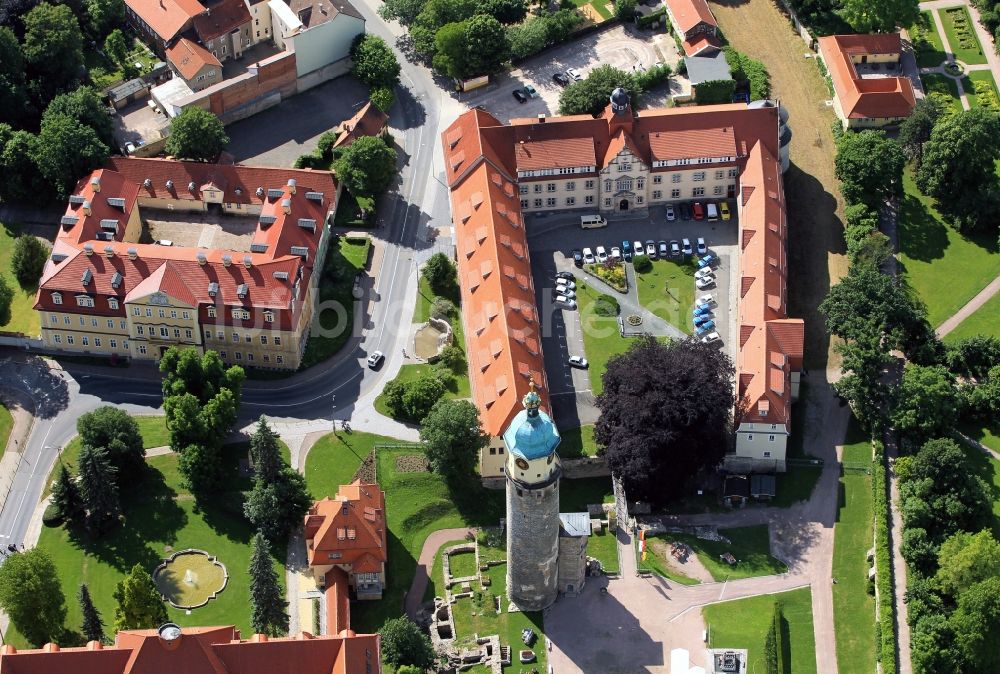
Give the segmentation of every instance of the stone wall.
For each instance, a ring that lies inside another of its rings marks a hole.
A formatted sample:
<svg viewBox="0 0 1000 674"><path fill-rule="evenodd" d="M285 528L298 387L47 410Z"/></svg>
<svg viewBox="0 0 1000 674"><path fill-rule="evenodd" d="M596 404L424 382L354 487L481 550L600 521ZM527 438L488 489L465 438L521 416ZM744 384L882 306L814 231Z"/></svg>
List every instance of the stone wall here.
<svg viewBox="0 0 1000 674"><path fill-rule="evenodd" d="M562 459L563 477L570 479L610 476L611 474L606 462L602 457L581 457L583 458L566 459Z"/></svg>
<svg viewBox="0 0 1000 674"><path fill-rule="evenodd" d="M528 489L508 480L506 495L507 553L507 586L510 600L523 610L541 610L552 604L557 596L559 541L560 522L559 517L559 478L542 488Z"/></svg>

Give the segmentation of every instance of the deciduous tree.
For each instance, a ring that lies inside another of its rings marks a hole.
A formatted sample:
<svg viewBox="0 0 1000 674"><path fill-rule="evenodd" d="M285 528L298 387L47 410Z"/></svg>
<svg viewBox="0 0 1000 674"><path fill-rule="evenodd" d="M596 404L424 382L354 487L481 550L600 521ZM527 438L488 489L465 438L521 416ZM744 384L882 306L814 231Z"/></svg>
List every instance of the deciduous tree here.
<svg viewBox="0 0 1000 674"><path fill-rule="evenodd" d="M82 617L82 625L81 630L85 639L89 642L92 641L103 642L105 637L103 628L104 624L98 611L91 598L87 584L81 584L78 593L78 601L80 606Z"/></svg>
<svg viewBox="0 0 1000 674"><path fill-rule="evenodd" d="M111 118L107 112L107 106L103 103L95 90L91 87L81 86L71 92L58 95L48 105L43 115L42 121L43 125L46 119L55 115L65 115L94 130L100 140L109 148L114 147L113 124Z"/></svg>
<svg viewBox="0 0 1000 674"><path fill-rule="evenodd" d="M456 267L448 256L440 252L432 255L424 266L421 273L433 290L439 294L448 294L454 291L457 278Z"/></svg>
<svg viewBox="0 0 1000 674"><path fill-rule="evenodd" d="M891 419L894 426L902 435L906 446L918 447L928 440L945 435L954 422L958 406L958 397L953 376L942 366L923 366L908 364L904 370L900 384L895 393Z"/></svg>
<svg viewBox="0 0 1000 674"><path fill-rule="evenodd" d="M414 421L421 422L435 404L443 397L446 387L439 377L432 373L425 374L410 382L406 382L403 397L403 406L406 417Z"/></svg>
<svg viewBox="0 0 1000 674"><path fill-rule="evenodd" d="M939 99L931 97L925 97L917 100L913 110L910 115L900 123L898 141L909 159L913 161L918 171L922 163L924 143L929 140L934 127L941 117L945 115L946 107Z"/></svg>
<svg viewBox="0 0 1000 674"><path fill-rule="evenodd" d="M25 17L25 33L22 50L31 85L39 102L43 104L50 100L58 93L72 88L78 80L84 65L82 46L82 31L72 9L64 4L54 5L44 2L30 10ZM65 158L73 160L71 155Z"/></svg>
<svg viewBox="0 0 1000 674"><path fill-rule="evenodd" d="M728 446L734 405L733 384L734 368L728 357L718 350L692 340L661 344L650 337L635 341L627 352L611 359L603 376L604 391L596 400L600 415L595 428L595 438L613 473L622 478L630 498L662 503L681 497L687 482L703 469L716 466L721 460Z"/></svg>
<svg viewBox="0 0 1000 674"><path fill-rule="evenodd" d="M347 188L356 196L374 197L385 191L391 184L396 175L396 151L381 137L365 136L357 139L347 147L333 165L334 172Z"/></svg>
<svg viewBox="0 0 1000 674"><path fill-rule="evenodd" d="M938 569L935 579L937 585L942 592L954 598L973 585L992 577L1000 577L1000 544L988 528L974 534L962 531L952 535L941 544L938 557Z"/></svg>
<svg viewBox="0 0 1000 674"><path fill-rule="evenodd" d="M114 466L122 473L134 472L144 466L144 453L143 440L136 420L122 409L110 406L103 406L91 412L81 415L77 421L77 428L82 444L86 446L103 448Z"/></svg>
<svg viewBox="0 0 1000 674"><path fill-rule="evenodd" d="M848 24L858 33L887 32L893 32L897 26L908 27L913 25L919 16L919 0L843 0L843 4L839 13Z"/></svg>
<svg viewBox="0 0 1000 674"><path fill-rule="evenodd" d="M14 291L8 284L4 277L0 274L0 326L8 324L11 320L12 316L11 307L14 296Z"/></svg>
<svg viewBox="0 0 1000 674"><path fill-rule="evenodd" d="M117 471L104 448L84 445L79 453L80 495L87 512L87 527L98 534L106 531L117 522L121 512L118 489L116 479Z"/></svg>
<svg viewBox="0 0 1000 674"><path fill-rule="evenodd" d="M489 438L483 431L478 409L468 400L439 400L422 421L420 431L420 438L432 469L446 478L449 482L458 482L474 475L479 451L488 444Z"/></svg>
<svg viewBox="0 0 1000 674"><path fill-rule="evenodd" d="M116 27L107 37L105 41L105 50L109 57L117 63L120 64L126 60L129 52L129 46L128 41L124 33Z"/></svg>
<svg viewBox="0 0 1000 674"><path fill-rule="evenodd" d="M467 56L468 76L490 75L499 72L504 64L510 57L510 47L504 27L497 19L492 16L479 14L469 19L466 25L465 38L467 45Z"/></svg>
<svg viewBox="0 0 1000 674"><path fill-rule="evenodd" d="M32 644L39 647L48 642L55 642L63 630L67 611L64 596L54 563L48 553L40 548L32 548L22 552L9 555L0 568L0 606L20 633Z"/></svg>
<svg viewBox="0 0 1000 674"><path fill-rule="evenodd" d="M187 107L171 121L170 132L165 148L167 153L181 159L200 161L213 161L225 150L229 143L229 138L220 119L209 111L196 107Z"/></svg>
<svg viewBox="0 0 1000 674"><path fill-rule="evenodd" d="M588 114L597 115L609 105L611 93L617 88L622 88L628 92L632 98L632 105L635 107L638 88L632 75L610 65L605 64L594 68L584 80L570 84L560 95L559 112L564 115Z"/></svg>
<svg viewBox="0 0 1000 674"><path fill-rule="evenodd" d="M117 26L125 25L126 21L125 5L123 0L85 0L84 4L87 15L87 25L88 33L93 40L98 41L106 35L113 29L118 30Z"/></svg>
<svg viewBox="0 0 1000 674"><path fill-rule="evenodd" d="M248 572L250 577L251 624L255 633L273 636L285 635L288 631L289 621L286 603L275 572L267 540L262 532L258 532L253 539L251 560Z"/></svg>
<svg viewBox="0 0 1000 674"><path fill-rule="evenodd" d="M426 3L426 0L387 0L378 8L378 13L380 17L387 21L396 20L404 26L410 26L415 20L420 13Z"/></svg>
<svg viewBox="0 0 1000 674"><path fill-rule="evenodd" d="M837 152L835 160L835 175L840 181L845 200L849 203L864 203L876 211L886 199L899 195L902 190L902 174L906 156L897 142L889 138L882 131L866 130L859 132L845 132L837 139Z"/></svg>
<svg viewBox="0 0 1000 674"><path fill-rule="evenodd" d="M52 191L60 198L66 198L79 177L104 164L109 156L109 150L96 131L90 127L65 114L52 114L43 117L41 131L31 146L32 155L41 176L51 187Z"/></svg>
<svg viewBox="0 0 1000 674"><path fill-rule="evenodd" d="M140 564L136 564L116 586L114 597L117 602L114 621L115 631L156 628L169 620L165 605L151 575Z"/></svg>
<svg viewBox="0 0 1000 674"><path fill-rule="evenodd" d="M22 287L31 288L36 287L49 253L48 247L38 238L32 235L26 235L22 234L15 239L10 264L15 276Z"/></svg>
<svg viewBox="0 0 1000 674"><path fill-rule="evenodd" d="M186 485L197 497L206 493L220 481L222 474L222 459L220 446L216 443L206 443L192 444L180 448L179 467Z"/></svg>
<svg viewBox="0 0 1000 674"><path fill-rule="evenodd" d="M974 585L961 594L958 599L958 606L950 620L958 649L964 655L970 666L968 670L985 674L994 674L1000 670L996 655L996 646L1000 641L1000 577L992 577Z"/></svg>
<svg viewBox="0 0 1000 674"><path fill-rule="evenodd" d="M434 649L428 636L422 632L420 628L406 617L388 619L379 630L381 641L382 661L396 667L407 665L418 667L422 672L433 665L435 657Z"/></svg>
<svg viewBox="0 0 1000 674"><path fill-rule="evenodd" d="M923 161L915 177L917 185L924 193L933 198L939 211L965 229L988 228L995 231L997 221L994 215L1000 207L1000 181L995 170L994 160L1000 155L1000 114L981 108L977 108L943 118L935 125L930 137L923 145Z"/></svg>
<svg viewBox="0 0 1000 674"><path fill-rule="evenodd" d="M493 17L503 24L515 24L524 20L527 14L528 7L526 0L486 0L481 6L482 12Z"/></svg>
<svg viewBox="0 0 1000 674"><path fill-rule="evenodd" d="M364 33L354 39L351 49L352 67L351 73L365 84L372 88L382 87L391 88L396 85L399 81L401 67L393 51L383 39L375 35Z"/></svg>

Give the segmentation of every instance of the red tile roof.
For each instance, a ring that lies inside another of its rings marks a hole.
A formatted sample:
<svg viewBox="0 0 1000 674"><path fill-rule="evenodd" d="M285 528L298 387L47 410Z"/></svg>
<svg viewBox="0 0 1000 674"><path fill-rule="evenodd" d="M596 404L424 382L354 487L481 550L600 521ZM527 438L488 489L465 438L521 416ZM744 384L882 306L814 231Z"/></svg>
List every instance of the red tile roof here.
<svg viewBox="0 0 1000 674"><path fill-rule="evenodd" d="M868 54L889 55L901 55L901 41L898 33L873 35L836 35L819 38L818 42L821 55L826 64L844 115L849 119L878 119L901 118L909 116L915 104L915 97L910 79L903 77L885 77L863 78L857 73L852 57Z"/></svg>
<svg viewBox="0 0 1000 674"><path fill-rule="evenodd" d="M168 60L177 70L185 80L193 80L205 66L215 66L221 68L221 63L212 53L196 43L186 38L182 38L166 50L166 56Z"/></svg>
<svg viewBox="0 0 1000 674"><path fill-rule="evenodd" d="M681 31L686 37L688 32L702 22L713 27L717 27L716 19L709 8L706 0L665 0L667 7Z"/></svg>
<svg viewBox="0 0 1000 674"><path fill-rule="evenodd" d="M350 566L357 564L359 568L351 568L353 573L379 572L387 558L387 551L384 495L377 485L364 483L357 480L349 485L342 485L333 499L325 498L315 503L305 517L305 533L309 565L314 566L325 566L331 564Z"/></svg>
<svg viewBox="0 0 1000 674"><path fill-rule="evenodd" d="M381 673L378 634L357 635L347 629L335 635L315 637L305 632L295 637L278 638L256 635L249 640L241 640L238 629L226 627L182 627L180 637L171 641L161 640L156 630L119 631L114 646L105 646L93 641L87 647L63 649L50 645L43 649L19 651L8 645L0 653L0 674L150 674L173 672L188 674L354 674Z"/></svg>
<svg viewBox="0 0 1000 674"><path fill-rule="evenodd" d="M339 134L333 147L346 147L359 137L364 136L375 136L381 134L386 128L388 121L388 116L376 107L369 101L351 118L341 123L338 128Z"/></svg>
<svg viewBox="0 0 1000 674"><path fill-rule="evenodd" d="M251 16L243 0L223 0L216 4L212 4L206 12L194 18L193 22L194 30L203 43L227 34L251 22Z"/></svg>
<svg viewBox="0 0 1000 674"><path fill-rule="evenodd" d="M137 15L165 42L169 42L179 33L184 30L190 21L204 12L206 8L197 0L125 0L126 5Z"/></svg>
<svg viewBox="0 0 1000 674"><path fill-rule="evenodd" d="M327 631L331 633L338 633L350 627L350 617L349 578L346 572L338 567L333 567L325 576L325 595L327 615Z"/></svg>
<svg viewBox="0 0 1000 674"><path fill-rule="evenodd" d="M721 49L722 45L717 36L704 33L699 33L688 39L683 39L682 45L687 56L696 56L706 51L713 50L713 51Z"/></svg>
<svg viewBox="0 0 1000 674"><path fill-rule="evenodd" d="M773 402L787 425L791 370L801 367L802 321L785 317L785 218L778 145L778 110L773 107L748 108L745 103L642 111L627 121L607 114L597 118L582 116L513 120L508 127L481 109L471 110L460 116L442 135L451 199L473 397L489 435L500 436L517 412L531 376L545 390L544 366L537 336L537 315L516 179L521 159L520 142L545 143L544 147L593 147L599 171L626 146L650 167L655 160L686 159L706 156L734 158L711 166L741 166L741 274L745 278L741 306L741 347L737 360L741 396L773 397L771 353L783 355L781 391Z"/></svg>
<svg viewBox="0 0 1000 674"><path fill-rule="evenodd" d="M594 145L591 139L585 138L560 138L551 140L529 141L520 141L515 148L516 171L528 171L551 168L566 168L588 166L596 166L597 162L594 151Z"/></svg>
<svg viewBox="0 0 1000 674"><path fill-rule="evenodd" d="M76 305L76 294L90 294L96 305L87 314L124 316L124 300L159 289L199 309L202 324L263 325L260 312L273 310L275 329L289 330L296 326L303 307L305 294L329 212L334 208L337 186L330 172L113 157L109 168L97 170L79 182L69 205L53 251L53 259L45 267L36 299L35 310L65 310ZM125 224L140 199L203 200L203 190L221 190L223 202L259 206L262 218L252 236L250 252L124 242ZM106 220L119 221L112 240L97 240ZM234 319L227 307L239 307L248 311L249 319ZM63 293L63 305L55 305L52 292ZM217 317L208 317L208 306L220 307ZM119 309L110 309L109 298L119 299ZM209 283L219 284L214 295L209 294ZM121 197L123 208L108 202ZM243 284L247 290L242 298L238 292Z"/></svg>

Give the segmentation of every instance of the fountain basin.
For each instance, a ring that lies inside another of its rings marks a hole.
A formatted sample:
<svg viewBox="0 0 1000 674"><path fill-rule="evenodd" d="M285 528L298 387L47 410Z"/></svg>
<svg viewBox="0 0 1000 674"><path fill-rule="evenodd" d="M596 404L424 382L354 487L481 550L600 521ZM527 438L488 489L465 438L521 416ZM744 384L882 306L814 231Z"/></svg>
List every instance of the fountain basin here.
<svg viewBox="0 0 1000 674"><path fill-rule="evenodd" d="M226 567L213 556L204 551L195 549L186 549L175 553L161 563L153 572L153 579L164 600L176 608L191 609L203 606L225 589L228 582L228 573Z"/></svg>
<svg viewBox="0 0 1000 674"><path fill-rule="evenodd" d="M414 353L418 359L428 360L435 357L447 346L452 344L454 337L450 324L444 320L431 317L428 322L421 325L416 329L414 336Z"/></svg>

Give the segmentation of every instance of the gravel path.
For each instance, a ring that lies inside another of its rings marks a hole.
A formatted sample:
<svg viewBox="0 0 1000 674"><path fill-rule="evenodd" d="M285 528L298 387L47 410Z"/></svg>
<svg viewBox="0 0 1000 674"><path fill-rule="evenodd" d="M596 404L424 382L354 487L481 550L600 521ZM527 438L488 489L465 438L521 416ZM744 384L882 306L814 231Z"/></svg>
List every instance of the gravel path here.
<svg viewBox="0 0 1000 674"><path fill-rule="evenodd" d="M426 538L419 556L414 577L405 599L405 609L408 616L415 620L418 611L422 602L436 554L441 546L450 541L461 539L476 531L471 528L454 528L435 531Z"/></svg>

